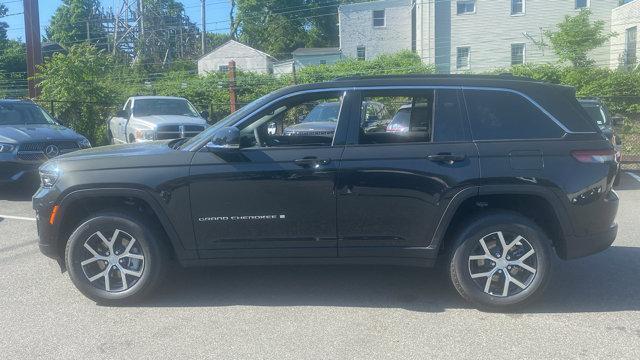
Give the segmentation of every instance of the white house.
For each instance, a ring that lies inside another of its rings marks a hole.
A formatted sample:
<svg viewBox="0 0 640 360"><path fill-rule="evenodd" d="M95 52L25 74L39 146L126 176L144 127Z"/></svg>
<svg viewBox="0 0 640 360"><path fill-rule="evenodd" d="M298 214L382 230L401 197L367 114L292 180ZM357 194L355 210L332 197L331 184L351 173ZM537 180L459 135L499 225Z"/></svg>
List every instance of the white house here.
<svg viewBox="0 0 640 360"><path fill-rule="evenodd" d="M605 33L611 30L612 10L618 6L620 0L382 0L373 2L339 6L341 48L346 56L368 58L384 53L392 53L405 49L413 49L426 64L434 64L441 73L481 72L523 63L543 63L558 61L543 34L545 30L552 30L568 15L574 15L586 7L592 11L591 19L605 21ZM592 52L591 56L599 66L608 66L611 60L610 48L608 44Z"/></svg>
<svg viewBox="0 0 640 360"><path fill-rule="evenodd" d="M631 67L638 66L638 52L639 42L638 31L640 28L640 0L634 0L613 10L611 18L611 31L617 34L611 40L611 68L626 67Z"/></svg>
<svg viewBox="0 0 640 360"><path fill-rule="evenodd" d="M338 7L340 47L344 56L349 57L356 57L360 59L370 59L386 53L394 53L399 51L412 49L412 33L414 1L410 0L383 0L379 1L357 3L342 5Z"/></svg>
<svg viewBox="0 0 640 360"><path fill-rule="evenodd" d="M273 64L277 60L268 54L241 43L234 40L230 40L198 59L198 75L204 75L209 72L227 71L228 64L231 60L235 61L237 69L245 71L270 74L273 73Z"/></svg>

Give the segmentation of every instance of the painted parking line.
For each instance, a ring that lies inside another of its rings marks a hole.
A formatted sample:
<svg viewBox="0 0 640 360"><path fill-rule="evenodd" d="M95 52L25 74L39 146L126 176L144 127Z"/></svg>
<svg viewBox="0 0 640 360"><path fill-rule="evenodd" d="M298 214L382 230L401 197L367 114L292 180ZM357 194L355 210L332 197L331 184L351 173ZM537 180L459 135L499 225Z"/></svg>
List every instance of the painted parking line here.
<svg viewBox="0 0 640 360"><path fill-rule="evenodd" d="M17 216L5 215L0 214L0 219L10 219L17 220L32 221L36 221L36 219L34 218Z"/></svg>
<svg viewBox="0 0 640 360"><path fill-rule="evenodd" d="M629 175L639 182L640 182L640 175L634 174L636 173L628 172L626 173Z"/></svg>

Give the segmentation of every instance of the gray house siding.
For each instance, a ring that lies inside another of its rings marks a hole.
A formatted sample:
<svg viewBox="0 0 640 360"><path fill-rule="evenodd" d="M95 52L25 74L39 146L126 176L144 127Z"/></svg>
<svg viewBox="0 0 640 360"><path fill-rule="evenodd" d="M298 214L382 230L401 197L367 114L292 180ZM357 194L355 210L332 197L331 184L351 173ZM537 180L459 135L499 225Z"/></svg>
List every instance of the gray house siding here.
<svg viewBox="0 0 640 360"><path fill-rule="evenodd" d="M233 40L231 40L205 55L198 60L198 75L204 75L209 72L218 72L221 66L227 66L231 60L235 61L237 69L247 71L261 73L273 73L273 68L274 58L265 53Z"/></svg>
<svg viewBox="0 0 640 360"><path fill-rule="evenodd" d="M366 59L374 58L382 54L389 54L412 49L411 28L412 4L412 0L384 0L378 1L345 5L341 5L338 10L340 29L340 47L345 57L357 57L357 50L359 46L364 46ZM373 14L374 10L385 10L385 26L373 27Z"/></svg>
<svg viewBox="0 0 640 360"><path fill-rule="evenodd" d="M636 60L640 57L640 36L637 31L640 31L640 0L635 0L613 10L611 18L611 31L616 33L617 35L611 39L611 49L610 64L611 68L616 68L624 65L626 45L628 41L627 35L628 29L636 28L635 54Z"/></svg>

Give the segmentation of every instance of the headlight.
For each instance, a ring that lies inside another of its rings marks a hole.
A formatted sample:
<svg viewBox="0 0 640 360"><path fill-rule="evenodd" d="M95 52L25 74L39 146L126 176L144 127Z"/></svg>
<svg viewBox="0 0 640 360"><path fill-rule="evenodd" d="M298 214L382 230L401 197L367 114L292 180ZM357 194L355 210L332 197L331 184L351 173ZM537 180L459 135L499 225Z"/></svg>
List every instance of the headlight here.
<svg viewBox="0 0 640 360"><path fill-rule="evenodd" d="M57 163L49 161L44 164L40 167L39 171L41 182L41 186L44 188L50 188L54 186L59 179L61 175L61 171L59 168Z"/></svg>
<svg viewBox="0 0 640 360"><path fill-rule="evenodd" d="M153 130L143 130L137 129L139 130L136 130L134 135L135 139L141 141L150 141L155 139L155 131Z"/></svg>
<svg viewBox="0 0 640 360"><path fill-rule="evenodd" d="M92 146L89 140L85 138L84 138L79 141L78 142L79 147L82 149L84 149L91 148Z"/></svg>
<svg viewBox="0 0 640 360"><path fill-rule="evenodd" d="M0 143L0 153L9 153L11 152L15 149L15 145L11 144L4 143Z"/></svg>

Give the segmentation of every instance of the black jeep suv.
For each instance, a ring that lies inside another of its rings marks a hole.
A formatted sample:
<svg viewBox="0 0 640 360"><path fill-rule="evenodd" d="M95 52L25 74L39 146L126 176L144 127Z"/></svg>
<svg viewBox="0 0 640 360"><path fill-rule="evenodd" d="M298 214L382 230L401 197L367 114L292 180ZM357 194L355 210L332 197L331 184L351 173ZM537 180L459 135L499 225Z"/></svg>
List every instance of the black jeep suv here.
<svg viewBox="0 0 640 360"><path fill-rule="evenodd" d="M605 250L615 240L618 198L612 187L616 166L614 149L577 101L572 88L510 77L454 76L409 77L355 78L285 88L254 101L194 138L90 149L56 158L41 167L42 186L34 196L41 250L67 268L72 281L83 294L101 303L115 304L141 298L159 284L171 258L183 265L290 264L343 263L431 266L438 260L447 264L452 282L463 297L482 307L503 309L517 307L541 294L550 277L553 254L568 260ZM334 136L282 133L322 102L341 102ZM382 103L389 114L411 110L404 131L367 131L362 102ZM281 123L274 132L268 124Z"/></svg>

